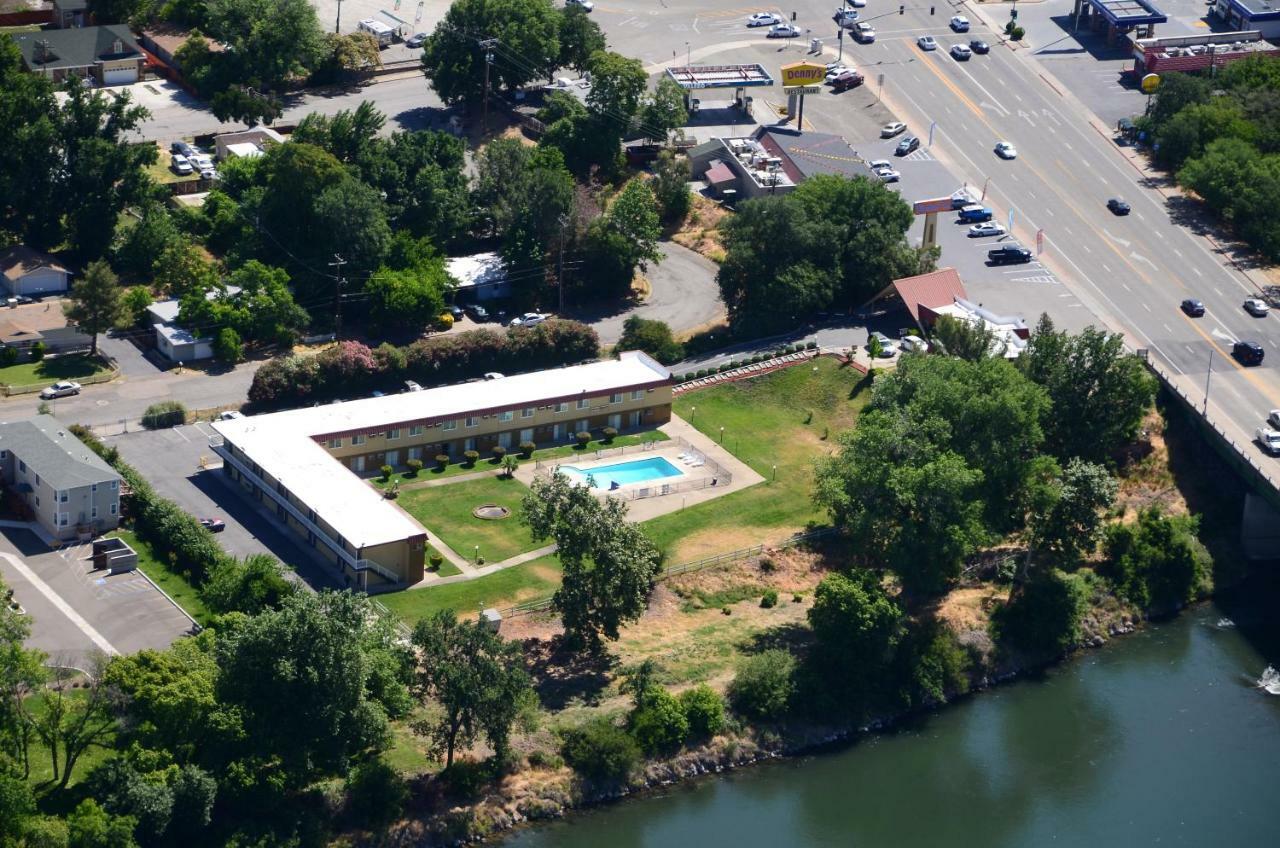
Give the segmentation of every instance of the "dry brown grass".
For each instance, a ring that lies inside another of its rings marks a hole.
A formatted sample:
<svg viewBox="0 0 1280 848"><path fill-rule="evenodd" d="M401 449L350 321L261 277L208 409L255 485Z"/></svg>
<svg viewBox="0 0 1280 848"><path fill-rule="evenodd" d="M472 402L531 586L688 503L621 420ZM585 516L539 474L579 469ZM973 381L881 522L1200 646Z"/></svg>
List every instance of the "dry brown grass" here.
<svg viewBox="0 0 1280 848"><path fill-rule="evenodd" d="M1142 427L1146 434L1129 460L1121 465L1119 472L1119 490L1116 502L1116 513L1125 521L1130 520L1139 511L1151 506L1158 506L1167 514L1181 515L1188 513L1188 505L1170 470L1169 449L1164 437L1165 421L1160 411L1153 409L1143 421Z"/></svg>
<svg viewBox="0 0 1280 848"><path fill-rule="evenodd" d="M671 235L671 240L702 255L716 263L723 262L725 255L725 249L720 228L722 220L731 213L726 208L700 195L693 195L691 211L680 228Z"/></svg>

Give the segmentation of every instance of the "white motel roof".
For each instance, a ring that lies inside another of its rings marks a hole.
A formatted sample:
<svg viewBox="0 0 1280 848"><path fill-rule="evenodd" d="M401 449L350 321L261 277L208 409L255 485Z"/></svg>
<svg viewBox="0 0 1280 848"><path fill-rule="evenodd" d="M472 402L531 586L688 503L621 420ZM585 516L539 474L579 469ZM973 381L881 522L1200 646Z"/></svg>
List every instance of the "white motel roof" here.
<svg viewBox="0 0 1280 848"><path fill-rule="evenodd" d="M215 422L213 429L293 493L348 542L357 547L385 544L421 534L420 526L330 455L316 439L324 435L376 431L392 426L454 419L491 410L516 409L587 395L661 385L670 379L670 371L642 352L623 352L617 359L500 378Z"/></svg>

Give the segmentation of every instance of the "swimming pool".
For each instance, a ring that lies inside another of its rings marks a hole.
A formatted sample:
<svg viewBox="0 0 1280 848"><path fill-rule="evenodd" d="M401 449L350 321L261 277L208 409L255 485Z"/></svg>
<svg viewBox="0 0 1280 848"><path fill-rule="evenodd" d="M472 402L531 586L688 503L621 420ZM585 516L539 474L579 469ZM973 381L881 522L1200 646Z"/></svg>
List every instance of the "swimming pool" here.
<svg viewBox="0 0 1280 848"><path fill-rule="evenodd" d="M565 473L572 482L585 482L589 475L594 481L594 488L603 489L613 488L613 484L625 485L672 477L681 476L683 472L664 457L656 456L590 468L585 470L572 466L562 465L558 469Z"/></svg>

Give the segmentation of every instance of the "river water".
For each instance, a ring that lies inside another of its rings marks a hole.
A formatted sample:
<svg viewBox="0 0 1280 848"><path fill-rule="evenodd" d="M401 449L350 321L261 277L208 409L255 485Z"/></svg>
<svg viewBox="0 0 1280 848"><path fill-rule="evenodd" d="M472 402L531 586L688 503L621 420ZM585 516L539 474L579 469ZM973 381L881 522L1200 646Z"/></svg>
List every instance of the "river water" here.
<svg viewBox="0 0 1280 848"><path fill-rule="evenodd" d="M1280 594L1274 578L1210 605L1196 607L1176 620L1121 639L1039 676L985 692L887 735L874 736L837 751L759 766L601 808L514 834L503 844L509 848L634 848L790 846L1099 846L1280 846L1280 677L1269 678L1275 695L1258 686L1269 663L1280 667Z"/></svg>

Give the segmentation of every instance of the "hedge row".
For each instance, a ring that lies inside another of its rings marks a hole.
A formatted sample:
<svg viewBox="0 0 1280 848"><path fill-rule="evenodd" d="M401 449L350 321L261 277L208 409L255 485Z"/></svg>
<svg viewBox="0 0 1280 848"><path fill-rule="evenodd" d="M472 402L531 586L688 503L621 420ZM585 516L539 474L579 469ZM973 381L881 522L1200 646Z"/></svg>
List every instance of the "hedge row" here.
<svg viewBox="0 0 1280 848"><path fill-rule="evenodd" d="M483 329L426 338L401 348L385 343L373 349L358 342L341 342L313 357L291 355L275 358L258 369L249 391L249 401L265 408L365 394L375 390L399 391L405 380L412 380L427 388L482 376L486 372L519 373L573 364L599 358L599 338L591 327L576 321L550 320L531 328Z"/></svg>
<svg viewBox="0 0 1280 848"><path fill-rule="evenodd" d="M731 371L743 367L756 364L799 351L816 349L817 343L811 341L804 344L794 344L781 347L771 352L733 360L716 367L686 372L677 378L679 382L685 382Z"/></svg>

